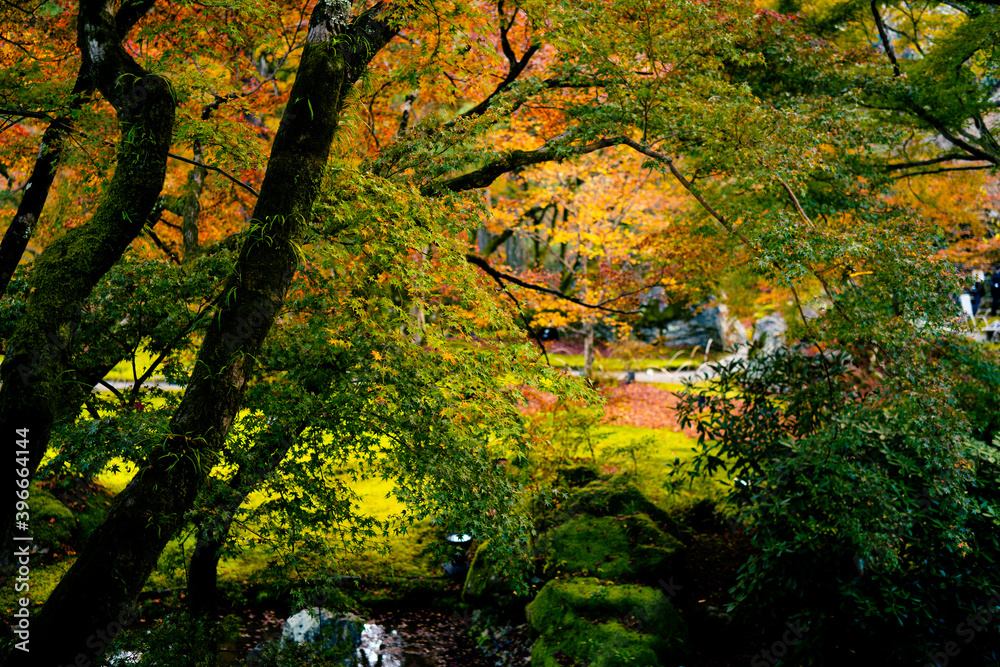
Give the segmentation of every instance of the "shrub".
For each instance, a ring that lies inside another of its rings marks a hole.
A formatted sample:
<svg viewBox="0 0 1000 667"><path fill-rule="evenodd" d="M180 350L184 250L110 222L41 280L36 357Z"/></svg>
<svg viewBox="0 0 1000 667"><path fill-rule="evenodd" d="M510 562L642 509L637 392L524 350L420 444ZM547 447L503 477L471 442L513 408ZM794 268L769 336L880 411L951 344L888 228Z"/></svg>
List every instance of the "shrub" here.
<svg viewBox="0 0 1000 667"><path fill-rule="evenodd" d="M767 357L754 357L722 367L709 390L685 395L680 408L682 424L696 426L700 438L693 474L711 474L722 468L733 482L729 496L759 550L741 569L732 608L778 629L791 619L807 627L803 640L790 648L789 659L796 664L840 663L863 655L869 664L915 664L951 641L959 642L966 618L989 604L994 592L991 572L1000 553L997 531L998 448L970 437L981 432L955 404L981 383L969 374L963 380L965 391L950 381L948 360L940 353L931 364L912 364L894 376L873 379L843 354L807 355L798 350L784 350ZM994 656L1000 647L995 626L973 633L975 642L961 648L965 658Z"/></svg>

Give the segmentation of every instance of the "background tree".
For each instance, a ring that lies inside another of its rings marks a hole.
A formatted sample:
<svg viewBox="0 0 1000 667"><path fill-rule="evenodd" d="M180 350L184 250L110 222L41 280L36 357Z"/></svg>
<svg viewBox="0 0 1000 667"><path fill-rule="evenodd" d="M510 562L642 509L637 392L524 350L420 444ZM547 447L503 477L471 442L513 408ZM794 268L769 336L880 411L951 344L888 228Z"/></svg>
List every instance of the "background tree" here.
<svg viewBox="0 0 1000 667"><path fill-rule="evenodd" d="M641 167L633 152L620 149L555 165L543 165L527 169L491 188L495 196L492 219L486 223L482 254L498 253L507 271L530 283L548 287L549 293L525 291L521 294L535 327L572 327L584 340L584 376L591 377L595 354L595 327L603 325L606 337L627 338L644 302L654 290L658 294L656 305L702 296L719 276L725 255L718 238L700 227L673 181L666 181L660 174ZM572 294L580 303L569 302L557 294ZM601 304L603 309L582 304Z"/></svg>

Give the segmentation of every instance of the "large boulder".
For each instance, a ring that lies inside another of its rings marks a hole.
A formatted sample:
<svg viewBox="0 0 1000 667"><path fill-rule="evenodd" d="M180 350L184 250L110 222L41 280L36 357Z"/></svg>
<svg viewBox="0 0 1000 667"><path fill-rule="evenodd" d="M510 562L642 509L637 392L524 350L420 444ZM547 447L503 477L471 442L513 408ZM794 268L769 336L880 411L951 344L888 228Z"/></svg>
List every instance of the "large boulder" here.
<svg viewBox="0 0 1000 667"><path fill-rule="evenodd" d="M685 657L687 636L683 621L662 590L643 586L629 585L608 585L590 577L549 581L526 610L530 624L541 636L533 647L531 664L535 667L555 667L568 664L585 664L591 667L609 667L621 665L642 665L646 667L675 664Z"/></svg>
<svg viewBox="0 0 1000 667"><path fill-rule="evenodd" d="M749 340L747 330L739 319L728 316L728 308L724 303L718 306L719 313L718 328L719 328L721 341L724 348L730 350L738 349L748 344Z"/></svg>
<svg viewBox="0 0 1000 667"><path fill-rule="evenodd" d="M348 613L338 615L317 606L302 610L288 618L282 631L281 648L278 659L278 665L289 665L300 664L304 658L321 657L327 664L354 667L357 663L357 650L361 646L364 623L358 616Z"/></svg>
<svg viewBox="0 0 1000 667"><path fill-rule="evenodd" d="M469 567L462 593L463 600L469 598L489 597L498 602L505 602L514 595L515 591L506 578L496 572L494 565L493 548L490 540L486 540L477 548Z"/></svg>
<svg viewBox="0 0 1000 667"><path fill-rule="evenodd" d="M738 319L729 316L727 307L724 303L714 305L704 305L689 312L690 317L671 320L660 326L640 328L637 333L643 338L650 341L658 340L662 344L668 347L699 347L704 348L710 344L712 349L719 350L726 348L735 348L748 342L746 330Z"/></svg>
<svg viewBox="0 0 1000 667"><path fill-rule="evenodd" d="M758 320L755 325L752 341L754 344L761 340L762 351L766 353L770 353L785 345L785 333L788 328L787 324L783 317L780 313L776 312Z"/></svg>
<svg viewBox="0 0 1000 667"><path fill-rule="evenodd" d="M643 513L668 532L675 535L683 533L684 529L665 511L655 505L633 484L623 476L617 476L607 480L595 480L580 488L573 489L559 510L554 513L553 523L558 523L576 515L585 514L597 516L629 515Z"/></svg>
<svg viewBox="0 0 1000 667"><path fill-rule="evenodd" d="M679 566L684 547L677 539L659 529L646 514L596 517L584 514L573 518L549 530L538 539L535 549L544 557L547 571L583 574L611 580L652 580L666 572L673 572Z"/></svg>

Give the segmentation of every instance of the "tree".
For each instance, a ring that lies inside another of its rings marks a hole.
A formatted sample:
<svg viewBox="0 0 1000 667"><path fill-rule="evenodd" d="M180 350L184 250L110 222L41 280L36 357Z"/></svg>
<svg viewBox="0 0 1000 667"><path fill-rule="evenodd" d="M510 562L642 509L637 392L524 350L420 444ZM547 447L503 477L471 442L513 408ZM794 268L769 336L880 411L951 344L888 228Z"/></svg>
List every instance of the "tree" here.
<svg viewBox="0 0 1000 667"><path fill-rule="evenodd" d="M801 26L810 34L854 51L877 49L873 67L859 73L834 95L861 95L861 104L874 111L876 119L901 130L898 140L882 151L883 169L897 181L895 199L914 208L939 225L941 232L957 249L951 255L970 268L986 268L996 260L992 230L985 210L969 211L969 196L979 184L989 183L997 163L996 122L997 62L993 55L997 19L996 3L975 1L963 3L931 2L844 2L831 3L777 2L780 11L796 12ZM975 208L982 209L983 194L977 193Z"/></svg>
<svg viewBox="0 0 1000 667"><path fill-rule="evenodd" d="M494 233L483 249L483 255L504 248L505 270L531 283L546 285L550 292L524 292L524 305L533 312L533 327L563 327L575 325L584 339L584 375L590 378L595 355L595 326L599 323L617 332L618 337L627 337L644 301L656 287L662 301L680 301L705 291L721 271L724 254L717 239L699 229L676 186L656 172L642 168L633 151L618 150L568 163L532 167L493 187L497 199L485 231ZM570 302L558 295L574 294L579 303Z"/></svg>

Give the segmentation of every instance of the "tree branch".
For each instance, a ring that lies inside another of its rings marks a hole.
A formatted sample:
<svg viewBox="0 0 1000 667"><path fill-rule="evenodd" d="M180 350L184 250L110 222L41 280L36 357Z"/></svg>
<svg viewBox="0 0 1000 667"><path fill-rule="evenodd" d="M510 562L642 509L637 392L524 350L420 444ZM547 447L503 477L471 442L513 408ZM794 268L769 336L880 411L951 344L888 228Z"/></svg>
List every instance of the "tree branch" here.
<svg viewBox="0 0 1000 667"><path fill-rule="evenodd" d="M755 246L745 235L740 232L700 194L678 169L671 158L666 155L626 138L622 143L647 156L664 163L682 186L689 191L708 213L714 218L729 232L738 238L746 245L751 248Z"/></svg>
<svg viewBox="0 0 1000 667"><path fill-rule="evenodd" d="M244 188L256 197L260 197L260 193L254 189L223 170L219 168L191 160L172 153L168 153L169 157L183 162L210 170L219 173L238 185Z"/></svg>
<svg viewBox="0 0 1000 667"><path fill-rule="evenodd" d="M900 77L901 73L895 53L888 36L881 16L877 4L877 0L871 0L871 8L884 50L890 60L896 77Z"/></svg>
<svg viewBox="0 0 1000 667"><path fill-rule="evenodd" d="M929 159L899 163L887 164L883 169L885 172L922 166L927 166L944 162L954 161L983 161L978 158L956 153L952 153Z"/></svg>
<svg viewBox="0 0 1000 667"><path fill-rule="evenodd" d="M607 307L602 304L611 303L627 296L621 296L596 304L589 304L583 301L564 294L556 290L524 281L516 277L499 271L490 266L486 260L473 254L466 254L466 260L481 269L496 280L508 282L530 290L551 295L587 308L628 315L639 314L639 310L626 311Z"/></svg>
<svg viewBox="0 0 1000 667"><path fill-rule="evenodd" d="M899 179L914 176L930 175L949 172L966 171L993 169L997 166L993 164L986 165L962 167L944 168L933 170L918 171L898 174L894 178Z"/></svg>
<svg viewBox="0 0 1000 667"><path fill-rule="evenodd" d="M152 228L147 227L146 232L150 237L155 245L176 265L180 265L181 261L174 251L166 246L164 242L156 235Z"/></svg>
<svg viewBox="0 0 1000 667"><path fill-rule="evenodd" d="M54 121L55 119L49 114L41 112L35 112L18 109L14 109L0 108L0 115L5 116L24 118L30 118Z"/></svg>
<svg viewBox="0 0 1000 667"><path fill-rule="evenodd" d="M442 182L428 184L421 189L422 194L428 195L441 190L449 190L453 192L459 192L486 187L502 175L518 168L550 161L559 161L569 157L586 154L626 142L625 137L614 137L596 141L586 145L570 146L545 146L533 151L525 151L515 150L473 172Z"/></svg>

